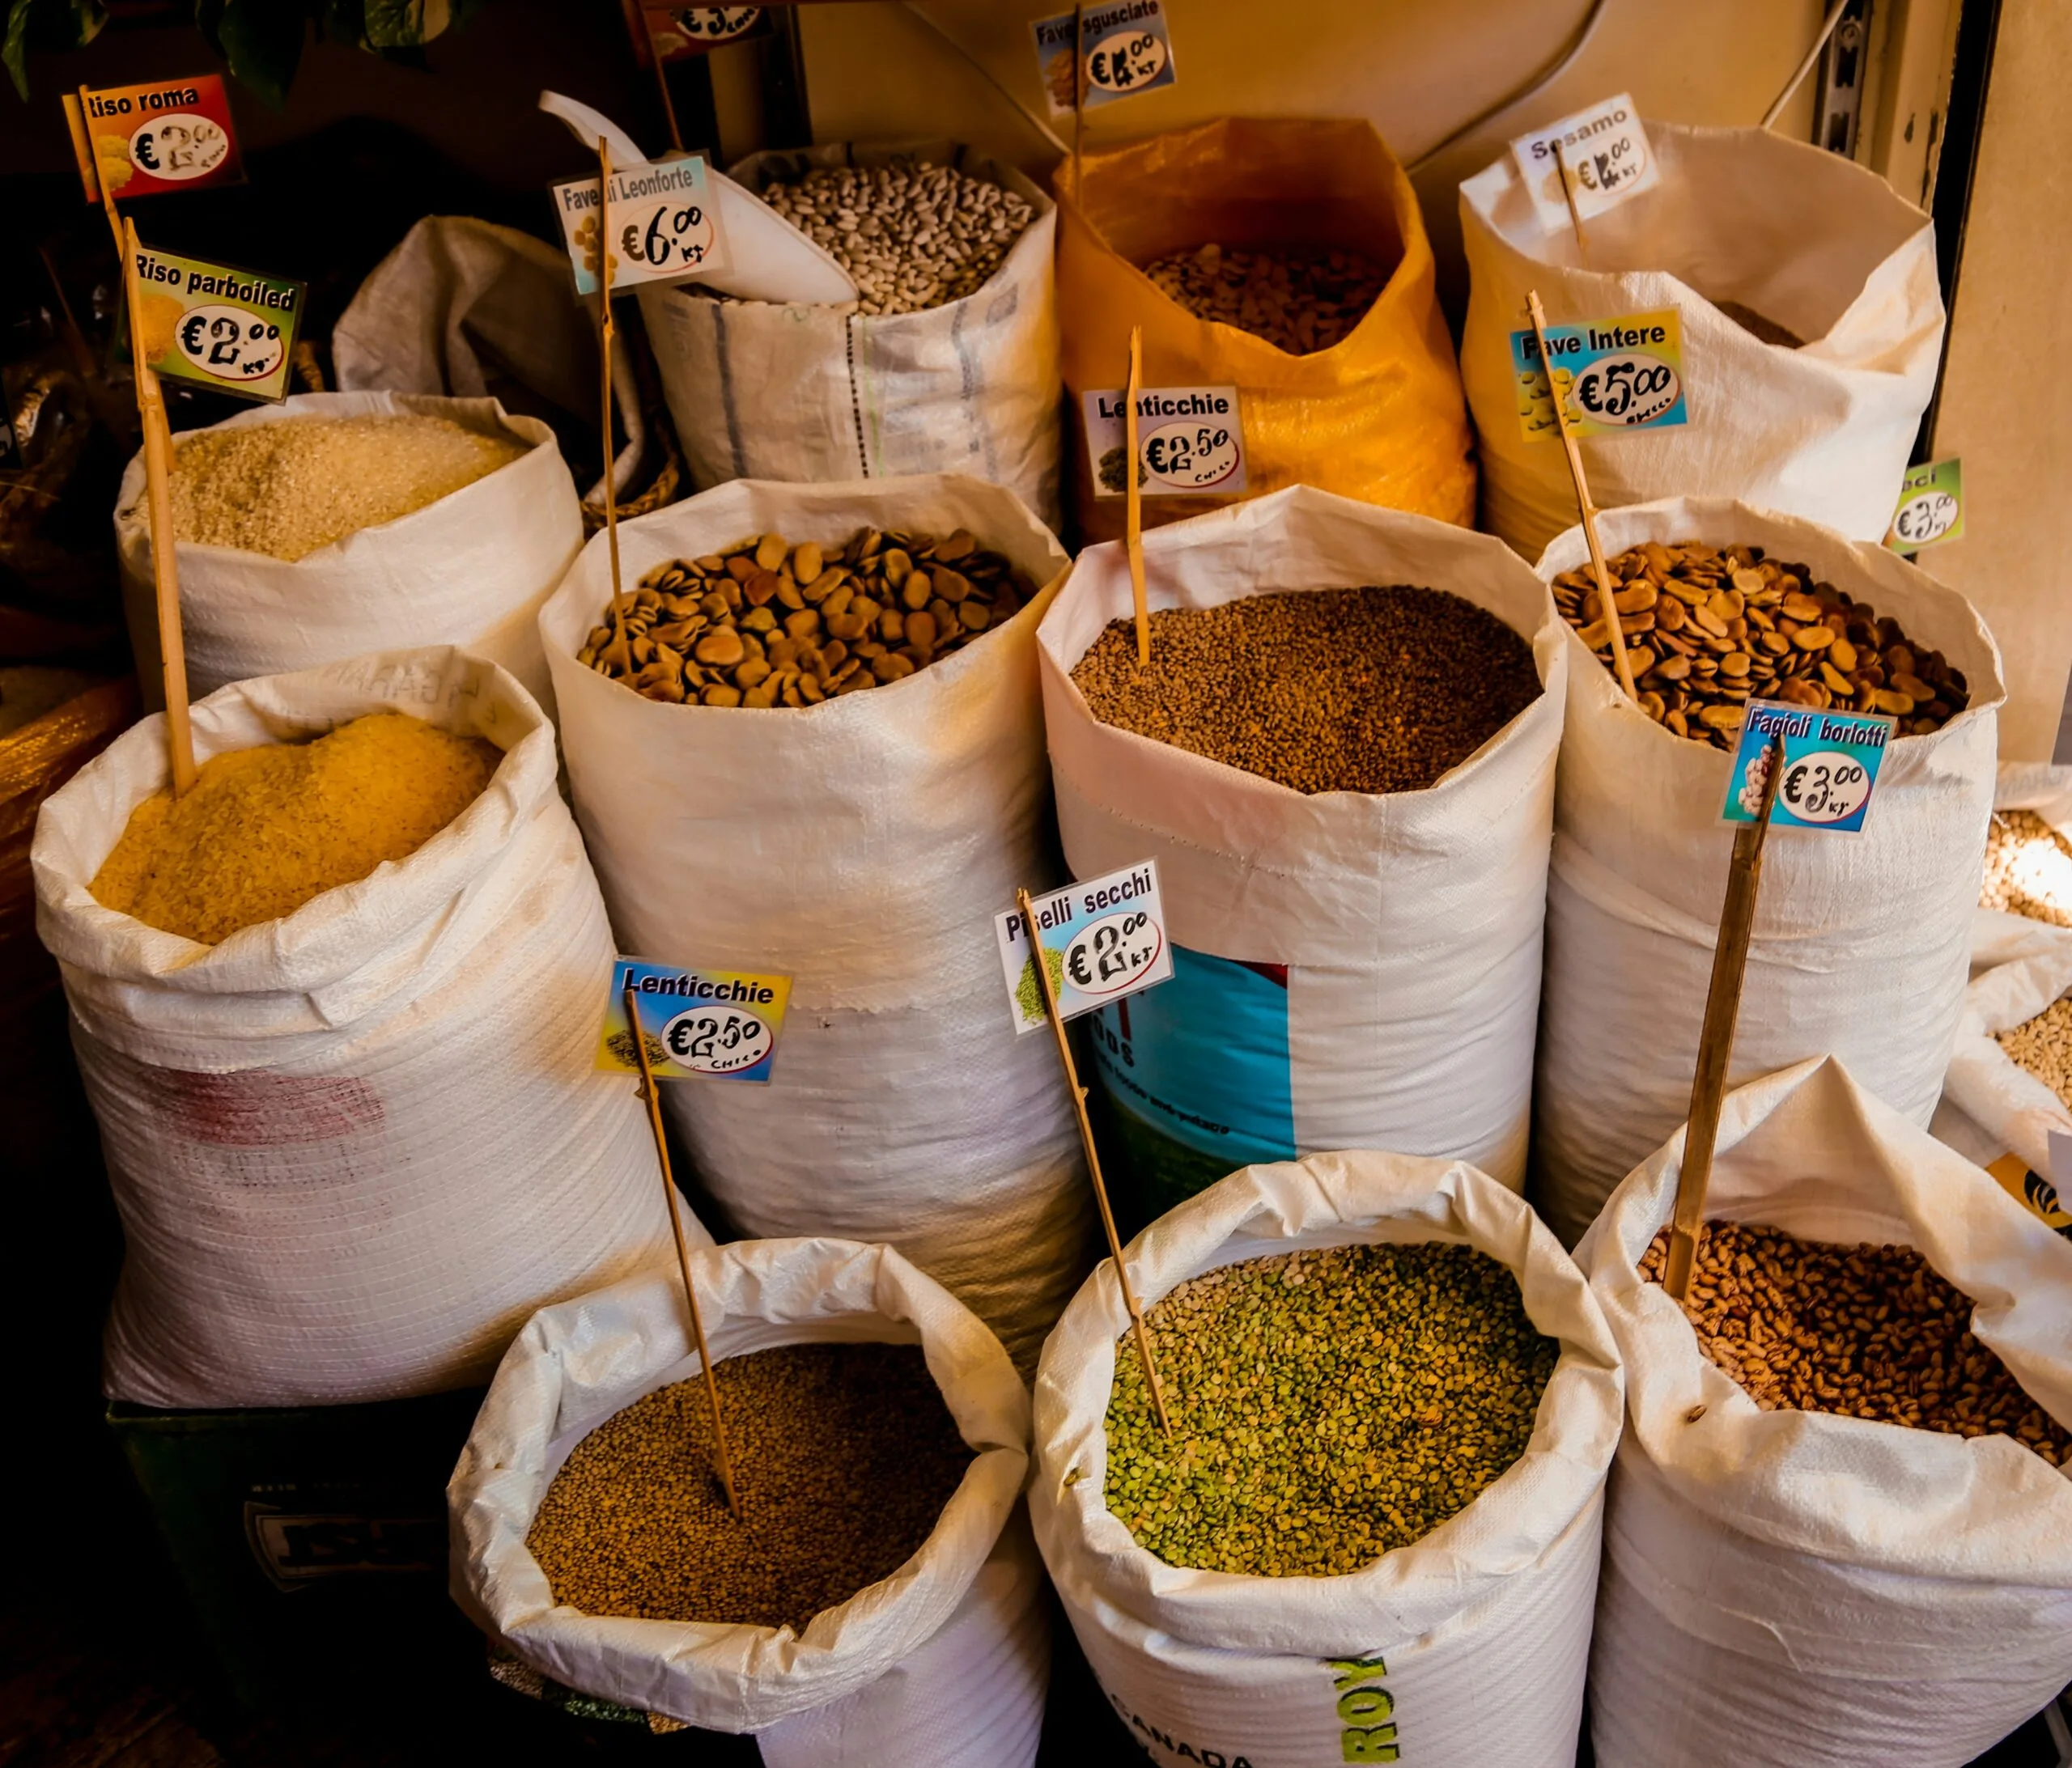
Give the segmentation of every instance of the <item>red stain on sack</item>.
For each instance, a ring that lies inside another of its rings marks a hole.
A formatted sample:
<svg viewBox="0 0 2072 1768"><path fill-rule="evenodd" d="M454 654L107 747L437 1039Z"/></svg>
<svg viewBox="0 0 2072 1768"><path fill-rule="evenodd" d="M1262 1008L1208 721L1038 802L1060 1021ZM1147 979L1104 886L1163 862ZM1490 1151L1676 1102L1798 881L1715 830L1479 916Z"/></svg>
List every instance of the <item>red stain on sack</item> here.
<svg viewBox="0 0 2072 1768"><path fill-rule="evenodd" d="M312 1145L370 1132L380 1128L385 1115L379 1096L366 1081L354 1078L298 1077L265 1071L215 1074L150 1069L159 1098L156 1102L186 1137L197 1142L227 1147L262 1147Z"/></svg>

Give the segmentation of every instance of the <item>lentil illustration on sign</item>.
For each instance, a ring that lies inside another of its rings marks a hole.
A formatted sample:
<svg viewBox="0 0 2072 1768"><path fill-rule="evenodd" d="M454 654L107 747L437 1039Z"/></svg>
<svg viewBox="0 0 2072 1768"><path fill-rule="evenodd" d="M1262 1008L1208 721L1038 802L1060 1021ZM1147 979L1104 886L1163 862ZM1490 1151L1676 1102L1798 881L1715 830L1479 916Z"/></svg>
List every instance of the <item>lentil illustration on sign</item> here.
<svg viewBox="0 0 2072 1768"><path fill-rule="evenodd" d="M1166 934L1155 861L1147 859L1139 865L1066 887L1033 901L1038 945L1056 994L1059 1017L1068 1020L1165 982L1173 974L1172 947ZM996 941L1017 1035L1039 1030L1048 1023L1027 930L1018 909L996 915Z"/></svg>
<svg viewBox="0 0 2072 1768"><path fill-rule="evenodd" d="M1520 427L1526 441L1559 441L1562 432L1553 401L1558 392L1569 434L1586 439L1679 426L1688 422L1683 365L1680 314L1672 307L1546 329L1547 350L1552 360L1552 379L1540 360L1538 339L1531 328L1510 333L1513 371L1518 389Z"/></svg>
<svg viewBox="0 0 2072 1768"><path fill-rule="evenodd" d="M644 1044L651 1067L657 1080L704 1078L758 1083L769 1081L792 982L786 976L684 968L622 956L614 960L594 1066L600 1071L638 1075L642 1072L636 1034ZM630 986L636 1000L637 1027L628 1020L625 997Z"/></svg>

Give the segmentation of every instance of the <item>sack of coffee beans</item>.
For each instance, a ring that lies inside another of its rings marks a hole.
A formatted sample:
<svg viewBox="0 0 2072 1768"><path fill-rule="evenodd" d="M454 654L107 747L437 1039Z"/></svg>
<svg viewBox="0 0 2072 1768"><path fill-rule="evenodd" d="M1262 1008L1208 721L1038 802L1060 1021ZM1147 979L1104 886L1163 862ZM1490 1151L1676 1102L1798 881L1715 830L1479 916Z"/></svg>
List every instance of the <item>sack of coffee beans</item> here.
<svg viewBox="0 0 2072 1768"><path fill-rule="evenodd" d="M190 693L197 699L234 680L314 668L373 651L452 642L507 668L535 698L550 695L537 638L537 614L580 548L583 528L575 485L550 427L537 418L508 414L497 401L363 392L298 395L176 438L175 511L183 536L176 545ZM128 621L149 705L162 700L146 487L141 453L125 473L114 517Z"/></svg>
<svg viewBox="0 0 2072 1768"><path fill-rule="evenodd" d="M1670 552L1690 541L1792 562L1879 615L1964 677L1966 705L1930 733L1895 736L1861 833L1775 830L1768 839L1730 1075L1736 1084L1815 1054L1837 1054L1865 1087L1924 1126L1935 1107L1968 975L2003 689L1998 651L1976 612L1961 596L1882 547L1853 542L1811 523L1719 500L1677 499L1604 512L1599 524L1608 554L1654 542ZM1573 1244L1617 1182L1686 1117L1734 833L1721 819L1731 765L1728 754L1696 733L1682 736L1624 696L1614 676L1570 628L1568 694L1547 912L1544 997L1535 1097L1534 1198L1557 1234ZM1587 562L1580 528L1550 545L1538 570L1550 582ZM1730 636L1696 647L1708 664L1744 642Z"/></svg>
<svg viewBox="0 0 2072 1768"><path fill-rule="evenodd" d="M691 1267L728 1435L741 1516L730 1516L713 1473L706 1392L677 1274L633 1279L533 1316L498 1371L448 1488L456 1598L480 1626L536 1672L577 1691L709 1731L754 1734L766 1768L1030 1768L1036 1756L1049 1672L1049 1623L1040 1566L1017 1500L1027 1468L1029 1397L1000 1344L974 1315L890 1248L814 1238L741 1242L694 1253ZM877 1380L829 1387L828 1376L876 1369Z"/></svg>
<svg viewBox="0 0 2072 1768"><path fill-rule="evenodd" d="M1101 1081L1132 1157L1137 1215L1146 1219L1238 1166L1338 1147L1379 1147L1469 1160L1514 1188L1522 1184L1555 765L1568 662L1542 586L1501 543L1443 524L1298 487L1145 536L1153 661L1137 670L1125 551L1115 542L1083 553L1039 636L1047 730L1061 835L1072 874L1086 879L1155 858L1174 950L1174 979L1099 1011L1093 1043Z"/></svg>
<svg viewBox="0 0 2072 1768"><path fill-rule="evenodd" d="M1143 386L1169 388L1236 384L1240 392L1248 498L1301 483L1465 525L1473 519L1475 477L1473 449L1450 337L1435 298L1433 254L1410 180L1370 124L1354 120L1225 119L1086 153L1056 172L1061 217L1057 265L1076 515L1089 540L1115 539L1124 528L1124 498L1097 498L1087 455L1083 396L1126 384L1131 328L1143 328ZM1158 497L1142 503L1145 524L1167 523L1230 503L1231 497Z"/></svg>
<svg viewBox="0 0 2072 1768"><path fill-rule="evenodd" d="M1150 1333L1173 1433L1161 1431L1145 1401L1139 1352L1110 1265L1089 1278L1047 1342L1036 1387L1032 1521L1053 1582L1110 1706L1158 1760L1420 1762L1467 1768L1569 1762L1576 1743L1599 1557L1604 1482L1620 1431L1622 1384L1616 1351L1582 1275L1522 1201L1467 1164L1363 1151L1238 1171L1156 1223L1124 1254Z"/></svg>
<svg viewBox="0 0 2072 1768"><path fill-rule="evenodd" d="M940 141L890 149L844 143L758 153L731 168L731 175L835 257L857 282L863 298L854 305L818 307L725 298L690 283L641 290L639 299L693 484L703 490L738 478L822 481L955 472L1004 485L1055 526L1059 518L1058 324L1052 270L1055 206L1024 173Z"/></svg>
<svg viewBox="0 0 2072 1768"><path fill-rule="evenodd" d="M2062 1470L2072 1393L2063 1306L2072 1249L1991 1180L1856 1083L1836 1060L1818 1058L1743 1087L1725 1100L1689 1305L1680 1308L1656 1281L1650 1250L1671 1215L1684 1145L1680 1130L1622 1182L1577 1253L1625 1362L1628 1422L1614 1467L1590 1686L1593 1743L1603 1768L1710 1768L1723 1757L1777 1768L1972 1761L2053 1699L2072 1660L2072 1489Z"/></svg>
<svg viewBox="0 0 2072 1768"><path fill-rule="evenodd" d="M1573 497L1562 450L1555 439L1524 439L1510 334L1525 326L1527 291L1537 289L1556 328L1673 307L1679 313L1687 422L1582 443L1593 497L1604 508L1674 495L1730 498L1815 520L1873 543L1886 533L1920 422L1937 380L1944 322L1930 220L1876 174L1841 156L1759 128L1696 128L1650 118L1645 125L1661 181L1586 223L1586 256L1568 224L1548 229L1509 152L1460 186L1459 211L1471 286L1461 359L1484 473L1480 525L1531 558L1574 520Z"/></svg>
<svg viewBox="0 0 2072 1768"><path fill-rule="evenodd" d="M769 1236L834 1232L894 1244L976 1310L1027 1365L1083 1270L1092 1206L1055 1048L1016 1033L989 928L1021 885L1048 888L1055 881L1034 656L1036 627L1066 555L1010 492L950 475L866 485L796 486L741 481L620 526L619 544L637 687L619 679L605 536L595 536L542 616L573 796L624 951L661 961L791 975L791 1001L767 1083L690 1080L664 1088L664 1106L693 1150L703 1184L742 1232Z"/></svg>

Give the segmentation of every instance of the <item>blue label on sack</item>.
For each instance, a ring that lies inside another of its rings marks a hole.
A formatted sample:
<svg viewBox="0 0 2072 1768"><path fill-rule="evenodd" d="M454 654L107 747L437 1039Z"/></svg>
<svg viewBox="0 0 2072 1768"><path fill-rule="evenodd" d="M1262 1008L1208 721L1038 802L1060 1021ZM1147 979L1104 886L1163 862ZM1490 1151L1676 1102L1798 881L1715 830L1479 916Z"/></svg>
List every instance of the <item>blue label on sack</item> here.
<svg viewBox="0 0 2072 1768"><path fill-rule="evenodd" d="M1751 824L1757 820L1770 767L1773 736L1783 739L1782 770L1771 816L1772 826L1860 833L1882 764L1897 727L1894 719L1883 714L1811 709L1778 702L1751 701L1747 705L1722 817L1729 823Z"/></svg>

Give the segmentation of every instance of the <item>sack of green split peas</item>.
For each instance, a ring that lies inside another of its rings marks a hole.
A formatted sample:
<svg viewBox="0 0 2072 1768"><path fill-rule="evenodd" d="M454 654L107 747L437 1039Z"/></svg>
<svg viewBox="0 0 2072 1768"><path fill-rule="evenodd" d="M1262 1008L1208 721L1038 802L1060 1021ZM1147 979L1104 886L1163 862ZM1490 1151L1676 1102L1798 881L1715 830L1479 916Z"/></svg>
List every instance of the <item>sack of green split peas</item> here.
<svg viewBox="0 0 2072 1768"><path fill-rule="evenodd" d="M1569 630L1567 714L1556 791L1535 1101L1533 1196L1556 1233L1573 1244L1618 1182L1685 1118L1734 835L1722 817L1742 709L1751 697L1892 716L1895 732L1860 833L1775 829L1768 840L1730 1077L1736 1084L1814 1054L1836 1054L1866 1088L1925 1126L1940 1094L1966 986L2004 689L1998 647L1972 604L1912 563L1811 523L1719 500L1674 499L1603 512L1599 522L1641 698L1628 700L1616 678L1581 529L1560 536L1538 564Z"/></svg>
<svg viewBox="0 0 2072 1768"><path fill-rule="evenodd" d="M447 647L370 655L321 669L233 685L193 707L197 782L174 800L163 717L136 726L43 804L32 852L40 935L62 967L79 1066L97 1118L128 1251L105 1333L105 1382L113 1397L159 1407L284 1406L398 1398L480 1382L535 1308L625 1276L665 1253L670 1239L651 1134L630 1083L592 1071L614 945L594 876L558 789L554 730L536 702L502 669Z"/></svg>
<svg viewBox="0 0 2072 1768"><path fill-rule="evenodd" d="M1690 1296L1682 1308L1660 1286L1662 1232L1672 1210L1685 1144L1680 1131L1621 1184L1577 1252L1625 1362L1629 1422L1613 1469L1590 1690L1595 1759L1606 1768L1712 1768L1725 1759L1766 1768L1862 1768L1969 1762L2051 1701L2072 1665L2072 1248L1974 1167L1858 1087L1836 1061L1803 1062L1740 1089L1725 1100Z"/></svg>
<svg viewBox="0 0 2072 1768"><path fill-rule="evenodd" d="M1604 1482L1620 1429L1622 1385L1616 1349L1581 1274L1522 1200L1464 1163L1357 1151L1244 1169L1178 1207L1132 1242L1124 1259L1146 1317L1172 1433L1161 1431L1112 1264L1089 1279L1047 1342L1036 1389L1032 1518L1047 1567L1102 1689L1139 1744L1159 1762L1413 1762L1449 1768L1566 1768L1574 1757L1598 1572Z"/></svg>
<svg viewBox="0 0 2072 1768"><path fill-rule="evenodd" d="M728 1439L739 1516L731 1514L718 1478L706 1389L677 1274L643 1278L540 1312L522 1330L493 1382L448 1488L456 1597L477 1622L533 1670L586 1694L712 1731L754 1733L766 1768L1030 1768L1035 1757L1049 1673L1049 1625L1040 1567L1017 1500L1027 1466L1028 1397L999 1342L973 1314L889 1248L816 1239L741 1242L696 1253L691 1264Z"/></svg>

